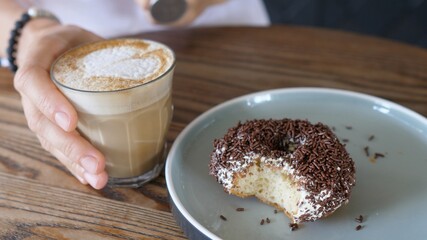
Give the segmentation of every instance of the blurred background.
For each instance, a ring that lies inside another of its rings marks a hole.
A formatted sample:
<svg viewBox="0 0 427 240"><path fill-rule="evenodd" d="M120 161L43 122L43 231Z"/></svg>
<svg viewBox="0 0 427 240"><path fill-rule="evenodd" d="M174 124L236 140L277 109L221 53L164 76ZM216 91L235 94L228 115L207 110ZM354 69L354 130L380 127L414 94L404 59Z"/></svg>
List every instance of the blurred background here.
<svg viewBox="0 0 427 240"><path fill-rule="evenodd" d="M267 11L273 24L281 23L330 28L357 32L370 35L387 38L427 48L427 0L264 0Z"/></svg>

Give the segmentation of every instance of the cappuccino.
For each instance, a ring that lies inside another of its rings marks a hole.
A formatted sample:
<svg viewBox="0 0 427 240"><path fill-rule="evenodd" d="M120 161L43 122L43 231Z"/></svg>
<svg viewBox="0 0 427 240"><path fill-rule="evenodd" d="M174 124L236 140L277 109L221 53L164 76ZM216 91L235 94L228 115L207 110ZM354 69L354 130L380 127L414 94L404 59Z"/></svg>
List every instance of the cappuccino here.
<svg viewBox="0 0 427 240"><path fill-rule="evenodd" d="M52 65L51 76L58 87L75 107L79 115L78 130L86 138L106 156L106 168L110 177L109 184L113 186L128 186L137 187L159 175L164 162L165 142L166 134L172 118L172 102L171 97L172 79L175 59L172 51L164 45L152 41L132 39L116 39L103 41L81 46L65 53Z"/></svg>

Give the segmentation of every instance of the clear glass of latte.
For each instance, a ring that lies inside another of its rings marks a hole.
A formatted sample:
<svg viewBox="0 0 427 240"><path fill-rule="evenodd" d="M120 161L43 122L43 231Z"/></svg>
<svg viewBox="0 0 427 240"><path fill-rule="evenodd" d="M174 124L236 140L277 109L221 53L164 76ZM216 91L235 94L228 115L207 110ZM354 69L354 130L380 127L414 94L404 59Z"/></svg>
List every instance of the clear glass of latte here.
<svg viewBox="0 0 427 240"><path fill-rule="evenodd" d="M157 42L137 39L117 39L97 42L75 48L60 56L53 64L51 70L51 77L56 85L75 107L79 116L78 131L106 156L106 169L109 176L108 184L112 186L137 187L158 176L164 164L165 156L165 139L172 117L173 108L171 99L173 71L175 64L175 56L171 49L164 45Z"/></svg>

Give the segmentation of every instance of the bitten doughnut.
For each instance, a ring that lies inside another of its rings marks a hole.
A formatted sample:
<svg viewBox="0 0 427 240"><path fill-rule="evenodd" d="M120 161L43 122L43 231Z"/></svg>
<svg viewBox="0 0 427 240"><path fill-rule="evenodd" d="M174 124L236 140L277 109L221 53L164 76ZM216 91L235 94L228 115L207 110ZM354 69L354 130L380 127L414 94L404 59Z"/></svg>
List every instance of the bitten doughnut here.
<svg viewBox="0 0 427 240"><path fill-rule="evenodd" d="M321 123L313 124L305 120L293 120L289 119L275 120L251 120L229 129L223 138L214 140L214 148L209 166L210 172L223 187L226 192L241 197L255 196L262 201L273 206L282 211L295 223L313 221L331 214L341 206L349 201L351 190L355 183L355 167L353 161L334 133L325 125Z"/></svg>

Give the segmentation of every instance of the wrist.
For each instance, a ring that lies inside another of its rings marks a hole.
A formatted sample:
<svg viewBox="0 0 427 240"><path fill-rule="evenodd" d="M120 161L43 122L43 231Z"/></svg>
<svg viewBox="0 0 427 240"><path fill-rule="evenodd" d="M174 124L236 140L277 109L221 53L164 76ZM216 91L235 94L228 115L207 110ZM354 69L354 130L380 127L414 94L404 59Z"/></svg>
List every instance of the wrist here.
<svg viewBox="0 0 427 240"><path fill-rule="evenodd" d="M16 21L14 29L12 29L7 50L7 56L11 71L16 72L18 68L16 64L17 53L17 49L22 35L27 36L31 38L33 32L36 32L43 28L46 28L55 24L59 24L59 20L56 16L45 10L39 9L31 8L25 13L24 13L18 21Z"/></svg>
<svg viewBox="0 0 427 240"><path fill-rule="evenodd" d="M44 18L35 18L37 19L33 19L26 24L22 29L21 38L31 37L35 34L39 33L46 29L60 25L61 24L57 21L52 19Z"/></svg>
<svg viewBox="0 0 427 240"><path fill-rule="evenodd" d="M56 20L47 18L35 18L28 22L22 29L23 33L27 31L39 31L46 28L59 25L61 24Z"/></svg>

